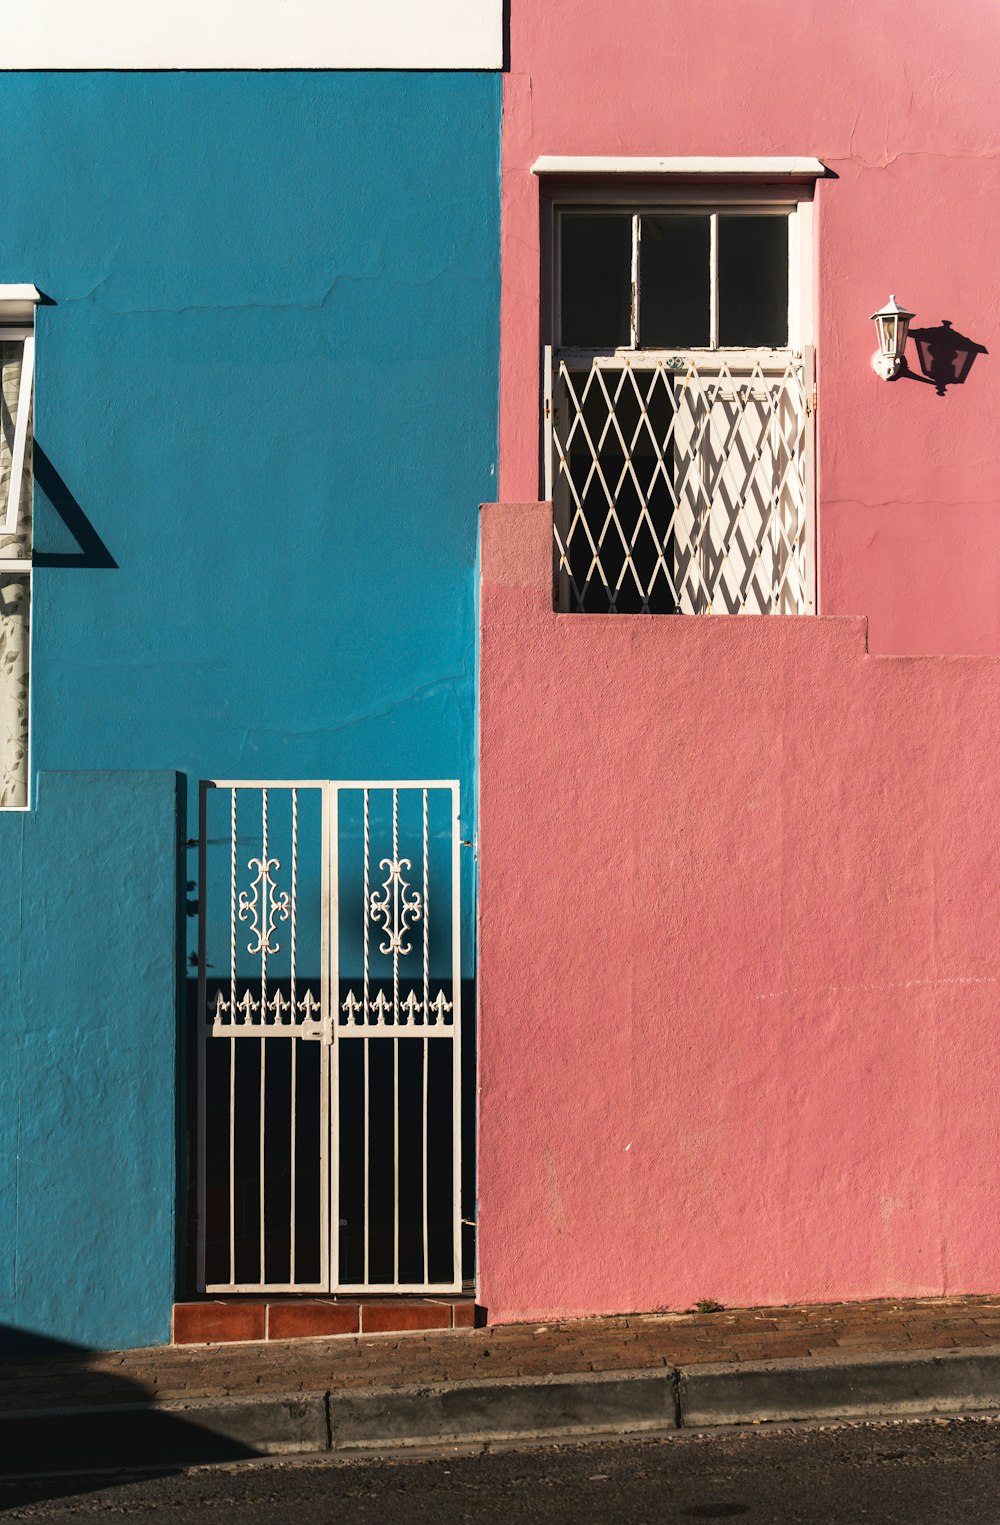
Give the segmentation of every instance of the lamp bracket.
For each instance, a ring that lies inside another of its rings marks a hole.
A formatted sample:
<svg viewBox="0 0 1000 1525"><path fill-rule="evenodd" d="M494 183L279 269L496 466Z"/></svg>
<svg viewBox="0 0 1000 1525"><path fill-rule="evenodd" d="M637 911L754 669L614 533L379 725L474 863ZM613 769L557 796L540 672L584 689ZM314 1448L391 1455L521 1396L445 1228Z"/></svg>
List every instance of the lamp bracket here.
<svg viewBox="0 0 1000 1525"><path fill-rule="evenodd" d="M879 378L885 381L891 381L896 379L901 375L904 368L904 359L900 356L890 355L877 351L872 357L872 367Z"/></svg>

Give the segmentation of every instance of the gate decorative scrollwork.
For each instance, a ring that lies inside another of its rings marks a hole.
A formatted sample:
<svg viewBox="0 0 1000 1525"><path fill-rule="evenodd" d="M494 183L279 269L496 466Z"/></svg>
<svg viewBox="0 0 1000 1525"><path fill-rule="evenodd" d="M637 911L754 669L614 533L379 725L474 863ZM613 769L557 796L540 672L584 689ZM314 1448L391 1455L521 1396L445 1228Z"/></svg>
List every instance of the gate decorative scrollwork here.
<svg viewBox="0 0 1000 1525"><path fill-rule="evenodd" d="M251 940L247 945L247 950L253 957L262 953L275 954L280 951L280 945L272 941L277 920L287 921L290 913L290 901L288 892L278 893L272 871L280 869L280 862L277 858L265 857L248 859L248 868L257 870L249 892L240 893L238 919L251 922Z"/></svg>
<svg viewBox="0 0 1000 1525"><path fill-rule="evenodd" d="M408 882L403 876L403 870L412 871L412 865L408 858L381 859L379 868L388 871L381 896L375 891L370 898L370 915L373 922L382 921L387 940L380 944L380 951L387 955L411 953L411 946L403 940L413 924L421 920L422 902L419 892L412 891Z"/></svg>

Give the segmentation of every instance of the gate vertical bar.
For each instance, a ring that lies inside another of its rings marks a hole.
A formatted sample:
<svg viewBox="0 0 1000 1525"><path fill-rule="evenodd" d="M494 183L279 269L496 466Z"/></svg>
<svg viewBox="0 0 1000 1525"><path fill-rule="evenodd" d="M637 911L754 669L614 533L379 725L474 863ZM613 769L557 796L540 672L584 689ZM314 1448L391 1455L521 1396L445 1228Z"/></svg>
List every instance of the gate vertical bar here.
<svg viewBox="0 0 1000 1525"><path fill-rule="evenodd" d="M370 1071L369 1059L370 1046L366 1034L363 1044L363 1206L362 1221L363 1243L363 1279L366 1285L369 1281L369 1212L370 1190Z"/></svg>
<svg viewBox="0 0 1000 1525"><path fill-rule="evenodd" d="M340 1280L340 1144L337 1120L339 1113L339 1070L338 1033L340 972L339 965L339 789L335 784L325 783L322 795L325 827L322 861L321 996L324 1053L321 1059L321 1089L320 1165L322 1198L321 1209L321 1279L327 1290Z"/></svg>
<svg viewBox="0 0 1000 1525"><path fill-rule="evenodd" d="M197 1289L203 1292L206 1284L206 1189L207 1147L205 1135L207 1114L206 1097L206 1075L208 1032L207 1011L206 885L207 865L207 784L203 781L199 784L198 873L199 904L198 941L198 984L195 1029L198 1048L197 1061L197 1120L196 1124L197 1180L196 1279Z"/></svg>
<svg viewBox="0 0 1000 1525"><path fill-rule="evenodd" d="M364 1023L367 1028L369 1018L369 957L370 917L369 913L370 897L369 853L370 845L370 805L369 790L367 786L363 791L363 897L362 913L363 927L362 931L363 951L363 1007Z"/></svg>
<svg viewBox="0 0 1000 1525"><path fill-rule="evenodd" d="M398 1026L399 1022L399 973L400 939L394 940L393 965L393 1022L396 1030L392 1039L393 1057L393 1283L398 1285L399 1279L399 1074L398 1066L399 1052ZM399 845L398 814L399 808L398 789L393 788L393 856L395 880L396 927L399 925L398 914L401 869Z"/></svg>
<svg viewBox="0 0 1000 1525"><path fill-rule="evenodd" d="M369 1281L369 1202L370 1198L369 1121L370 1098L369 1063L369 1044L366 1039L363 1050L363 1118L364 1136L363 1145L364 1167L364 1186L362 1224L364 1255L363 1263L364 1267L363 1278L366 1285Z"/></svg>
<svg viewBox="0 0 1000 1525"><path fill-rule="evenodd" d="M230 1281L235 1282L235 1091L236 1045L235 1035L230 1035L229 1105L228 1120L229 1150L229 1245ZM230 917L230 999L229 1020L235 1027L236 1013L236 925L237 907L236 903L237 815L237 790L235 784L231 790L231 894Z"/></svg>
<svg viewBox="0 0 1000 1525"><path fill-rule="evenodd" d="M453 1173L454 1248L453 1279L460 1287L463 1275L462 1260L462 1223L461 1200L462 1174L461 1061L461 919L460 903L461 871L460 850L461 834L460 785L455 783L452 788L452 909L453 1063L453 1137L452 1141Z"/></svg>
<svg viewBox="0 0 1000 1525"><path fill-rule="evenodd" d="M262 1028L267 1024L268 998L267 994L268 918L269 845L268 840L268 789L261 790L262 806L262 846L261 919L263 930L261 941L261 1000L260 1015ZM260 1282L266 1282L265 1251L265 1124L266 1094L266 1038L262 1033L260 1038L259 1085L259 1250Z"/></svg>
<svg viewBox="0 0 1000 1525"><path fill-rule="evenodd" d="M399 1039L397 1034L393 1039L393 1132L394 1170L393 1203L394 1220L393 1259L393 1283L399 1284L399 1232L400 1228L399 1177Z"/></svg>
<svg viewBox="0 0 1000 1525"><path fill-rule="evenodd" d="M363 924L363 998L364 1020L366 1031L369 1018L370 987L369 982L370 940L370 807L370 790L366 786L363 791L363 904L362 908ZM363 1050L364 1080L364 1106L363 1115L364 1137L364 1198L363 1221L364 1247L364 1280L368 1279L368 1089L369 1082L367 1030Z"/></svg>
<svg viewBox="0 0 1000 1525"><path fill-rule="evenodd" d="M429 1047L426 1031L429 1020L429 801L428 791L425 787L422 792L423 909L423 1012L424 1034L422 1042L422 1261L424 1281L429 1280L428 1172L428 1081Z"/></svg>
<svg viewBox="0 0 1000 1525"><path fill-rule="evenodd" d="M815 352L813 346L807 345L803 347L802 364L802 387L805 400L804 421L800 438L804 456L802 476L805 523L804 552L807 593L805 613L820 614L820 592L819 537L817 532L818 500L815 488L816 411Z"/></svg>
<svg viewBox="0 0 1000 1525"><path fill-rule="evenodd" d="M553 351L551 345L546 345L543 354L543 398L545 427L543 431L543 490L546 501L551 501L553 496L553 443L554 415L553 374Z"/></svg>
<svg viewBox="0 0 1000 1525"><path fill-rule="evenodd" d="M290 1064L290 1207L289 1282L294 1284L296 1261L296 1172L298 1043L293 1037L291 1041ZM298 852L298 790L293 788L291 792L292 816L291 856L290 947L290 1020L293 1030L297 1019L296 969L297 951L297 884Z"/></svg>
<svg viewBox="0 0 1000 1525"><path fill-rule="evenodd" d="M394 787L392 791L392 866L393 910L393 927L398 929L400 922L399 902L400 898L400 869L398 807L398 789ZM393 1023L398 1025L399 1015L399 972L400 940L394 935L391 939L393 965Z"/></svg>

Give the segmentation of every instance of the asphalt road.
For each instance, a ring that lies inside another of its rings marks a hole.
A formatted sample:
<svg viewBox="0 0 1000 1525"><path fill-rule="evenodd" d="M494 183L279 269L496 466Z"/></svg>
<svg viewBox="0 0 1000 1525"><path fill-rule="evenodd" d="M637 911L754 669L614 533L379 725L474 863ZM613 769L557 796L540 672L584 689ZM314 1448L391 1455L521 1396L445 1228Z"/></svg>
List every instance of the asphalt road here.
<svg viewBox="0 0 1000 1525"><path fill-rule="evenodd" d="M683 1434L656 1441L601 1443L400 1460L264 1464L194 1471L166 1477L53 1479L29 1483L0 1483L0 1519L58 1521L111 1515L163 1525L192 1521L250 1525L288 1521L295 1525L408 1525L412 1522L585 1522L589 1525L637 1525L729 1519L780 1525L979 1525L1000 1523L1000 1419L958 1419L703 1435Z"/></svg>

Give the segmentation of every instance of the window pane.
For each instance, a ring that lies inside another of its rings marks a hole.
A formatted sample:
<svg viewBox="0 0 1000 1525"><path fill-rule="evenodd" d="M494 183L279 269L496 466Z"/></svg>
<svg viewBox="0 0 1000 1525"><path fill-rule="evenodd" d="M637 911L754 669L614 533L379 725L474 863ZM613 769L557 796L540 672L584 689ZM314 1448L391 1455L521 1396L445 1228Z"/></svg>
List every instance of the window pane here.
<svg viewBox="0 0 1000 1525"><path fill-rule="evenodd" d="M788 216L719 215L718 277L719 295L719 344L725 346L753 346L782 347L788 344Z"/></svg>
<svg viewBox="0 0 1000 1525"><path fill-rule="evenodd" d="M640 249L639 343L645 347L701 347L710 344L710 218L706 215L669 215L643 216Z"/></svg>
<svg viewBox="0 0 1000 1525"><path fill-rule="evenodd" d="M560 342L564 347L611 348L630 344L631 275L631 217L623 214L589 214L561 216L561 293Z"/></svg>

